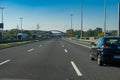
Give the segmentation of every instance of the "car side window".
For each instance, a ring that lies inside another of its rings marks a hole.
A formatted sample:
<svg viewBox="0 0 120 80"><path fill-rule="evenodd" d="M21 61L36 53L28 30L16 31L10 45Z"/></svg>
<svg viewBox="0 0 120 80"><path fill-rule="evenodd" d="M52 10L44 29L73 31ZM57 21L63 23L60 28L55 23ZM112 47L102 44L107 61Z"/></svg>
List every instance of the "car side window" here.
<svg viewBox="0 0 120 80"><path fill-rule="evenodd" d="M101 38L99 42L98 46L102 46L103 44L103 38Z"/></svg>
<svg viewBox="0 0 120 80"><path fill-rule="evenodd" d="M96 46L101 46L103 43L103 38L99 38L101 39L98 39L98 41L96 41L96 44L95 42Z"/></svg>
<svg viewBox="0 0 120 80"><path fill-rule="evenodd" d="M97 45L99 43L100 39L96 40L95 44Z"/></svg>

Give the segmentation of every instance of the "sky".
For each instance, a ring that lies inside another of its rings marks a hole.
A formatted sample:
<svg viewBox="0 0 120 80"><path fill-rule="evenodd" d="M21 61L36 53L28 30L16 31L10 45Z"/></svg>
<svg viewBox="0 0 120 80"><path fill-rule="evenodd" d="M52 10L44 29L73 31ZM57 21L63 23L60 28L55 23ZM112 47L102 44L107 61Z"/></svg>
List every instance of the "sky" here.
<svg viewBox="0 0 120 80"><path fill-rule="evenodd" d="M4 21L5 27L4 25L4 30L16 29L18 26L20 30L20 17L23 17L23 29L26 30L36 30L37 28L37 24L39 24L40 28L40 30L57 30L66 31L66 30L71 28L71 18L70 14L73 14L73 29L78 30L82 29L81 28L81 0L0 0L0 7L5 7L4 12ZM103 28L104 26L104 0L82 0L83 8L83 30L85 31L91 28L91 29L95 29L97 27ZM106 26L107 24L107 30L117 30L118 24L118 2L120 2L120 0L106 0L106 13L107 17L106 22L107 20ZM1 15L1 11L0 14ZM1 19L1 16L0 17ZM1 20L0 21L1 23Z"/></svg>

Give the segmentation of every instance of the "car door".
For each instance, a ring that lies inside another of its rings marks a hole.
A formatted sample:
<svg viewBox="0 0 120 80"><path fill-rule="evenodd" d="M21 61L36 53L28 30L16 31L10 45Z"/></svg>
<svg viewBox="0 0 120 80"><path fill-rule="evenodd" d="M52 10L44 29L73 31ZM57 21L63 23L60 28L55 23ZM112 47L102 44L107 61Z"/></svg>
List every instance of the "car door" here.
<svg viewBox="0 0 120 80"><path fill-rule="evenodd" d="M98 38L100 39L96 40L95 44L91 46L92 51L92 55L95 57L97 57L98 50L101 48L102 40L103 42L102 38Z"/></svg>

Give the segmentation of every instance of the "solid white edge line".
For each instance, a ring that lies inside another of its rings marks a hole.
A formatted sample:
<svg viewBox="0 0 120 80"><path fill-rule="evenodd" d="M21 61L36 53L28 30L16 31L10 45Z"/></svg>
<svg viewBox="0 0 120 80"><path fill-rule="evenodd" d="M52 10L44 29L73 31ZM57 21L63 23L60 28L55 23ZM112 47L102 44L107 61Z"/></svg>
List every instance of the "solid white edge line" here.
<svg viewBox="0 0 120 80"><path fill-rule="evenodd" d="M85 45L74 42L71 43L73 43L84 47L89 48L91 47Z"/></svg>
<svg viewBox="0 0 120 80"><path fill-rule="evenodd" d="M91 47L78 43L70 41L67 41L72 43L74 44L82 46L87 48L91 48ZM68 40L64 40L66 41Z"/></svg>
<svg viewBox="0 0 120 80"><path fill-rule="evenodd" d="M0 66L6 63L10 62L10 60L7 60L2 62L1 61Z"/></svg>
<svg viewBox="0 0 120 80"><path fill-rule="evenodd" d="M30 49L27 51L30 52L34 50L34 48Z"/></svg>
<svg viewBox="0 0 120 80"><path fill-rule="evenodd" d="M64 49L65 52L68 53L67 49Z"/></svg>
<svg viewBox="0 0 120 80"><path fill-rule="evenodd" d="M72 60L71 63L78 76L82 76L82 74L79 70L78 68Z"/></svg>

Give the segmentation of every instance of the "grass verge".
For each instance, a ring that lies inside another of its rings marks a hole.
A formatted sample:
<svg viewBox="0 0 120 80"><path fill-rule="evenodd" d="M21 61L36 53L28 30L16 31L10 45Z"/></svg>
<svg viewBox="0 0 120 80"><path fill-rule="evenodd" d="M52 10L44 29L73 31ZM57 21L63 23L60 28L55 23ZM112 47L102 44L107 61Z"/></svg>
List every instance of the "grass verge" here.
<svg viewBox="0 0 120 80"><path fill-rule="evenodd" d="M33 42L36 42L36 40L31 40L33 41L26 41L18 42L6 43L1 43L0 45L0 49L3 48L15 46L25 44Z"/></svg>
<svg viewBox="0 0 120 80"><path fill-rule="evenodd" d="M92 41L84 40L72 39L66 38L66 39L77 42L82 44L91 45L91 43ZM94 42L95 41L93 41L93 42Z"/></svg>

